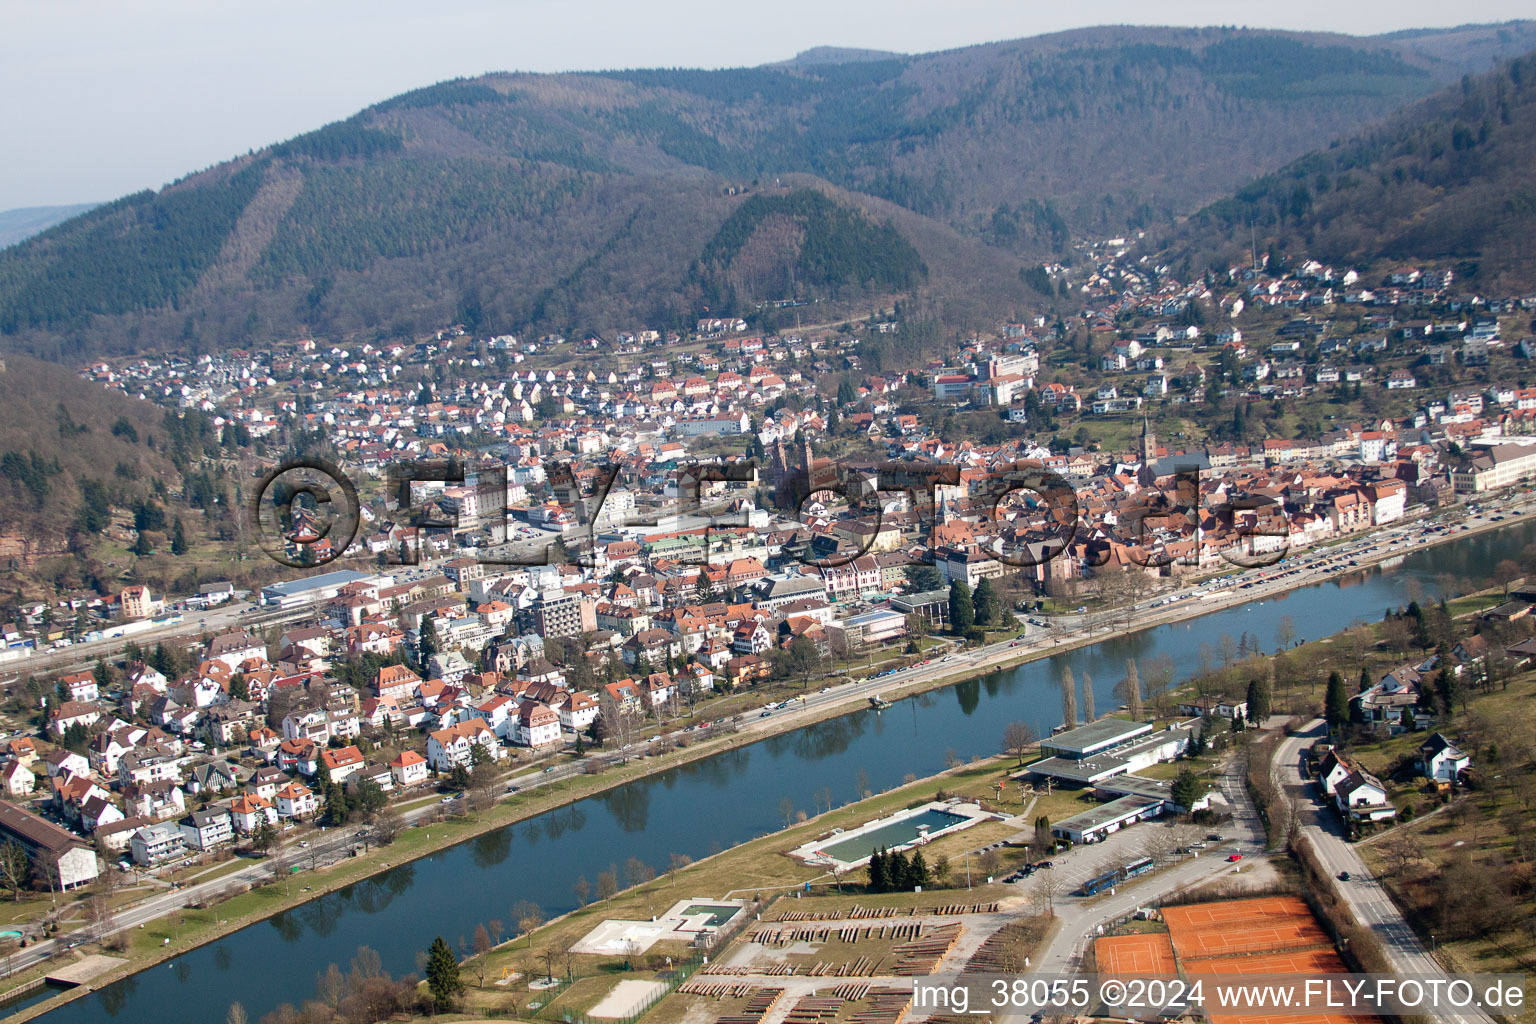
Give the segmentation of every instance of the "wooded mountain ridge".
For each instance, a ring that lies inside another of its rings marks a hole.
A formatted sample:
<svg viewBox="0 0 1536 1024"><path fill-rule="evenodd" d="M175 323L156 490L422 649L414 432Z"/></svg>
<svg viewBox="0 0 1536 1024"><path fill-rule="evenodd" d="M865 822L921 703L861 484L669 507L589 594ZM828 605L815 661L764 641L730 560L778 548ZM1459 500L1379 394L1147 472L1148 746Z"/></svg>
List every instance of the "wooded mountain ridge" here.
<svg viewBox="0 0 1536 1024"><path fill-rule="evenodd" d="M1423 260L1451 263L1467 290L1506 295L1536 290L1536 54L1530 54L1458 83L1398 113L1381 126L1304 157L1196 213L1172 237L1171 258L1193 269L1246 264L1255 241L1264 251L1358 264Z"/></svg>
<svg viewBox="0 0 1536 1024"><path fill-rule="evenodd" d="M1019 270L1066 249L1072 235L1117 233L1166 224L1338 135L1357 130L1468 72L1536 46L1536 23L1517 22L1371 38L1226 29L1099 28L915 56L812 51L784 64L714 71L659 69L552 75L496 74L408 91L345 120L200 172L160 191L125 196L0 253L0 328L5 346L59 359L167 348L190 353L296 335L404 337L456 320L476 331L607 332L630 326L681 327L703 312L764 317L773 299L819 300L827 313L899 298L955 325L1027 311L1039 302Z"/></svg>

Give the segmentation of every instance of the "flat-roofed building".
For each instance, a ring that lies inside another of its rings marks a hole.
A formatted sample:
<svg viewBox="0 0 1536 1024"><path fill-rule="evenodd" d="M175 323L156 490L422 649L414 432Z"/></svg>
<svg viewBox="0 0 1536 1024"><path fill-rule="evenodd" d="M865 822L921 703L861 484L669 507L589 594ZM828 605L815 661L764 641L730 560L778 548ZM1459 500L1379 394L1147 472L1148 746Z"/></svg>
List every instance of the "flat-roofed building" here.
<svg viewBox="0 0 1536 1024"><path fill-rule="evenodd" d="M893 597L890 602L891 608L904 615L911 614L921 615L929 624L931 628L947 629L949 622L949 593L947 589L940 589Z"/></svg>
<svg viewBox="0 0 1536 1024"><path fill-rule="evenodd" d="M1132 722L1115 718L1106 718L1092 723L1063 731L1042 740L1040 744L1041 752L1047 755L1080 760L1107 752L1135 738L1151 732L1154 728L1146 722Z"/></svg>
<svg viewBox="0 0 1536 1024"><path fill-rule="evenodd" d="M1132 795L1118 798L1052 824L1051 831L1056 836L1078 844L1096 842L1131 824L1159 816L1165 808L1165 800Z"/></svg>

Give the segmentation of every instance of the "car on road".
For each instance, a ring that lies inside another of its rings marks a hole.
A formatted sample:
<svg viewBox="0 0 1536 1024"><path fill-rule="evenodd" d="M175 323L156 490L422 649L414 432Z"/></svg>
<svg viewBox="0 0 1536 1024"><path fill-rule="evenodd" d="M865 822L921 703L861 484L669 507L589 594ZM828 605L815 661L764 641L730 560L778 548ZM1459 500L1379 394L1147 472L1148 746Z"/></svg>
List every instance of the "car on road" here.
<svg viewBox="0 0 1536 1024"><path fill-rule="evenodd" d="M1346 882L1351 881L1351 874L1347 871L1342 871L1337 875L1338 880Z"/></svg>
<svg viewBox="0 0 1536 1024"><path fill-rule="evenodd" d="M823 694L831 692L831 686L825 686L819 692Z"/></svg>
<svg viewBox="0 0 1536 1024"><path fill-rule="evenodd" d="M773 711L765 710L758 716L761 718L770 717Z"/></svg>
<svg viewBox="0 0 1536 1024"><path fill-rule="evenodd" d="M1243 859L1243 855L1239 853L1235 853L1230 855L1227 859L1228 862L1235 862L1239 861Z"/></svg>
<svg viewBox="0 0 1536 1024"><path fill-rule="evenodd" d="M545 768L542 773L547 775L553 773L557 770L555 766Z"/></svg>
<svg viewBox="0 0 1536 1024"><path fill-rule="evenodd" d="M1218 842L1222 841L1223 837L1220 833L1213 832L1206 835L1206 840L1214 842Z"/></svg>

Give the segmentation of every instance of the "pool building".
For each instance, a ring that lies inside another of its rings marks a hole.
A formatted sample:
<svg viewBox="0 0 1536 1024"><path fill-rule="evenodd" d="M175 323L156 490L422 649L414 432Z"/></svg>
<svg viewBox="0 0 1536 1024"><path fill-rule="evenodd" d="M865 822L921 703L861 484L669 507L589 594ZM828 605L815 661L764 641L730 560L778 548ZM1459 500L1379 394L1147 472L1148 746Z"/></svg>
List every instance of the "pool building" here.
<svg viewBox="0 0 1536 1024"><path fill-rule="evenodd" d="M1126 826L1166 814L1197 810L1208 805L1209 796L1203 796L1187 809L1174 803L1170 781L1137 776L1136 771L1159 762L1173 760L1185 752L1200 722L1175 723L1158 730L1148 723L1109 718L1055 734L1040 744L1045 757L1026 766L1015 778L1088 788L1107 802L1051 825L1054 836L1077 843L1094 843Z"/></svg>

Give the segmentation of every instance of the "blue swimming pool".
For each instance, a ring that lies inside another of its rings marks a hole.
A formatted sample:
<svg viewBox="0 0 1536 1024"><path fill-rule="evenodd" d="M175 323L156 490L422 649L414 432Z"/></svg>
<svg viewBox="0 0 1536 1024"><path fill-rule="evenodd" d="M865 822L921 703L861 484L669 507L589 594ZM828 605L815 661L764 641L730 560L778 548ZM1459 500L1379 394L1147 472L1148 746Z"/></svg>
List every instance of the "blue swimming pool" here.
<svg viewBox="0 0 1536 1024"><path fill-rule="evenodd" d="M918 814L891 822L852 838L842 839L818 848L821 852L846 863L862 860L881 848L889 849L910 843L919 836L919 827L926 825L930 835L967 820L966 816L931 808Z"/></svg>

